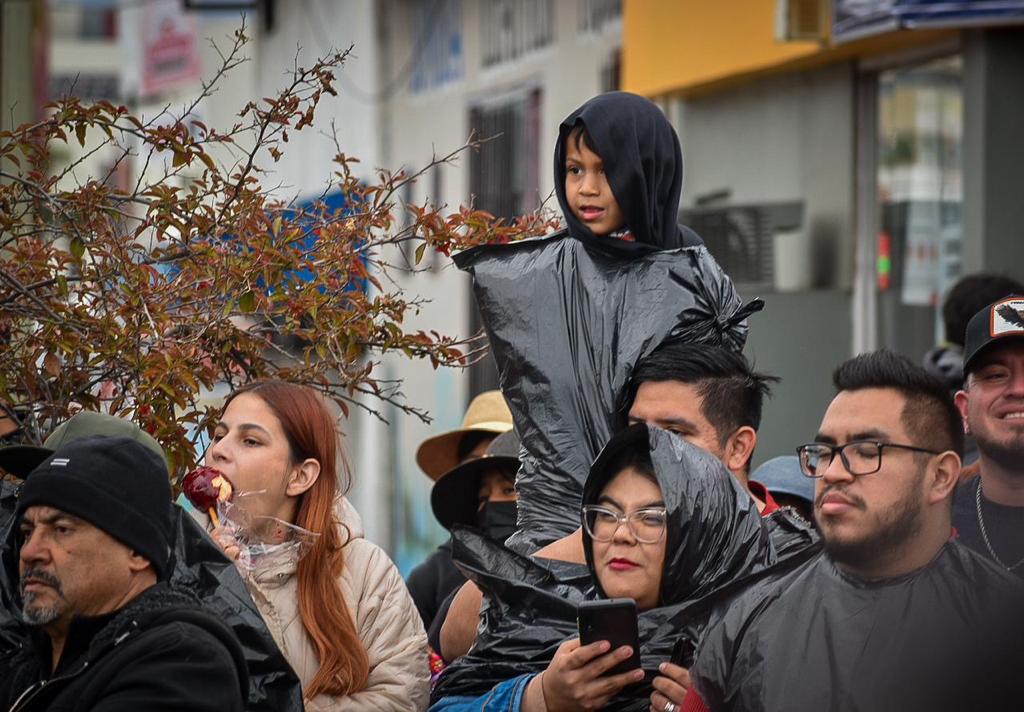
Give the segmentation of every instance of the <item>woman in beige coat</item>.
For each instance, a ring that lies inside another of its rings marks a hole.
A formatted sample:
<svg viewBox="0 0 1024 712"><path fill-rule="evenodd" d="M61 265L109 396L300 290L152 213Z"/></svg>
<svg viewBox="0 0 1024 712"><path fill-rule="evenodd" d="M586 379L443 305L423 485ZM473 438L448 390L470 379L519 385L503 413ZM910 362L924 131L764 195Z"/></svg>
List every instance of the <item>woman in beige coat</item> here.
<svg viewBox="0 0 1024 712"><path fill-rule="evenodd" d="M395 566L381 549L363 538L358 517L338 490L337 473L339 440L334 421L320 397L309 388L281 382L265 382L243 388L229 397L207 454L207 464L222 472L233 485L239 509L245 511L241 530L229 524L212 532L232 559L245 551L243 571L252 595L273 636L301 680L307 711L424 711L430 694L426 637L417 611ZM289 524L313 533L311 544L301 545Z"/></svg>

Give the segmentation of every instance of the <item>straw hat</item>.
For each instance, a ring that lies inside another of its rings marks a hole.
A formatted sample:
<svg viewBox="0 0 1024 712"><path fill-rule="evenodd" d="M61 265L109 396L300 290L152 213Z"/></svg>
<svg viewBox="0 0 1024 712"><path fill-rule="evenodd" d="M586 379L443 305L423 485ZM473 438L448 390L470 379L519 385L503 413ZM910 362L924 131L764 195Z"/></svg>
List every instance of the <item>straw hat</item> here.
<svg viewBox="0 0 1024 712"><path fill-rule="evenodd" d="M481 393L472 400L465 414L461 428L429 438L422 442L416 453L416 462L423 471L435 481L458 464L458 450L461 439L467 434L473 432L489 433L497 435L512 429L513 425L511 413L500 391L492 390Z"/></svg>

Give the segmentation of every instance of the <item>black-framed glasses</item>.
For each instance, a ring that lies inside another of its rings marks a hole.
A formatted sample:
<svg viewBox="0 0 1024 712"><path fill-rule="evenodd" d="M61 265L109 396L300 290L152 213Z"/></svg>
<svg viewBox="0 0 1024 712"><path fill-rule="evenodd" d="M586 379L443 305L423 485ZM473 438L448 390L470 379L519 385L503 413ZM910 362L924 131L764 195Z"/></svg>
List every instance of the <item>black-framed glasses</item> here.
<svg viewBox="0 0 1024 712"><path fill-rule="evenodd" d="M595 541L607 542L612 540L619 526L625 522L638 542L651 544L656 543L664 537L667 523L667 510L661 507L649 507L638 509L628 513L622 513L610 508L598 505L587 505L582 508L584 525L587 532Z"/></svg>
<svg viewBox="0 0 1024 712"><path fill-rule="evenodd" d="M848 473L855 476L873 474L881 468L882 457L884 448L895 448L937 455L939 451L907 445L880 441L858 440L839 445L833 445L821 442L804 444L797 448L801 469L804 475L814 478L821 478L838 453Z"/></svg>

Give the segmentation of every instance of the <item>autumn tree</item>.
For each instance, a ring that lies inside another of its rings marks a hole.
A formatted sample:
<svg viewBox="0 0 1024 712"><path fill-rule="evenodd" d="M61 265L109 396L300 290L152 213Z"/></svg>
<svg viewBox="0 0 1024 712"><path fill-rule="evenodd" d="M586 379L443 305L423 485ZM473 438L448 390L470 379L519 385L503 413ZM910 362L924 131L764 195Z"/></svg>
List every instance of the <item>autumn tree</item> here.
<svg viewBox="0 0 1024 712"><path fill-rule="evenodd" d="M480 354L480 342L404 328L403 322L421 303L405 295L388 279L397 245L411 242L417 264L429 248L445 253L478 243L513 240L551 228L540 213L506 223L467 206L451 211L434 205L401 205L397 199L402 185L480 143L474 139L413 175L380 170L372 182L355 178L354 159L338 150L326 191L342 193L344 208L332 211L322 201L304 209L275 198L266 184L273 164L287 148L289 134L312 127L321 96L335 93L334 80L348 52L337 52L291 72L289 83L276 95L246 104L232 126L218 128L187 119L194 105L168 117L140 118L122 106L67 97L47 105L46 119L0 135L0 413L21 426L21 440L37 442L76 408L99 410L134 420L160 440L179 472L195 463L194 437L208 426L211 416L201 396L221 382L231 387L271 376L312 386L347 411L354 404L373 410L382 400L425 418L426 414L403 400L397 384L375 377L376 358L391 351L430 361L435 367L465 366ZM216 74L203 85L201 100L242 60L245 28L238 30ZM81 176L84 161L98 150L115 151L117 159L106 175ZM54 149L70 142L81 145L81 157L55 170ZM124 161L140 167L127 189L111 179Z"/></svg>

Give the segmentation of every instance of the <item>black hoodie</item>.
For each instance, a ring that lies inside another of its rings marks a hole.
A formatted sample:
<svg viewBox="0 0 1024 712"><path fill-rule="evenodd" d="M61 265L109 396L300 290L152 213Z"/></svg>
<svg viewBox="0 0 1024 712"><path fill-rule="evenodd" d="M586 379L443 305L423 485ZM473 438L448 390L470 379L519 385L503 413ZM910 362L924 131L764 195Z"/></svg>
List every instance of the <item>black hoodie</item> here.
<svg viewBox="0 0 1024 712"><path fill-rule="evenodd" d="M556 193L571 236L587 241L610 239L596 236L570 211L565 192L566 164L566 138L575 127L583 125L603 163L608 182L636 243L623 242L618 246L623 252L639 254L655 249L698 246L704 244L695 232L677 223L683 180L683 163L680 145L676 133L660 109L648 99L625 92L609 92L592 98L573 112L561 123L554 158L554 181Z"/></svg>

